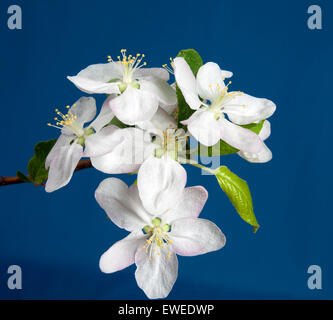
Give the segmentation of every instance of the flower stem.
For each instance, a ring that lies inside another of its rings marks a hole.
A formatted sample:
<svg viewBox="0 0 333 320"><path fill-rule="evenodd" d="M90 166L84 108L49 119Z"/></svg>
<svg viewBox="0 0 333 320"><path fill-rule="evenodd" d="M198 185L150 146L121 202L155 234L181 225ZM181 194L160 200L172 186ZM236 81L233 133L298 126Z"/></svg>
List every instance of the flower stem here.
<svg viewBox="0 0 333 320"><path fill-rule="evenodd" d="M0 176L0 187L3 186L11 185L16 184L26 183L27 181L22 180L18 177L16 176L10 177ZM83 159L85 160L80 160L75 170L76 171L92 167L91 161L88 159ZM42 183L41 186L44 186ZM29 178L29 174L27 177Z"/></svg>
<svg viewBox="0 0 333 320"><path fill-rule="evenodd" d="M215 175L215 170L213 170L197 163L189 163L192 165L208 172Z"/></svg>

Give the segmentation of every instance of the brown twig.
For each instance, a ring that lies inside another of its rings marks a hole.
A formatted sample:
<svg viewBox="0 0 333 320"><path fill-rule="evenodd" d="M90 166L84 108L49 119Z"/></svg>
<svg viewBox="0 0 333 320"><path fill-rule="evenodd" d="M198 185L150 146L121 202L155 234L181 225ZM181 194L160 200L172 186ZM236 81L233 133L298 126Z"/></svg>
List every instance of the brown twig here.
<svg viewBox="0 0 333 320"><path fill-rule="evenodd" d="M21 180L19 177L16 176L12 177L8 177L0 176L0 186L4 186L16 184L25 183L28 181ZM88 159L84 159L86 160L80 160L75 170L76 171L89 168L92 167L91 161ZM27 175L28 178L31 178L29 177L31 176Z"/></svg>

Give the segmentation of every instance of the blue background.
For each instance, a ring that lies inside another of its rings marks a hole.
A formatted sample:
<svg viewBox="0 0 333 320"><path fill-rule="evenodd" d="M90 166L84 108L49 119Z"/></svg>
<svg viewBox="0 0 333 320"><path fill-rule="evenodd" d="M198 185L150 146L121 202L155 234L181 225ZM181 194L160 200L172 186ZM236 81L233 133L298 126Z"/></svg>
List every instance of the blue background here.
<svg viewBox="0 0 333 320"><path fill-rule="evenodd" d="M212 220L226 233L227 245L220 251L196 257L180 257L179 277L169 297L173 299L314 299L333 298L332 216L331 121L333 115L332 94L332 1L135 1L82 1L2 0L0 6L1 136L1 175L15 175L16 170L24 171L36 141L55 138L59 133L45 124L54 118L53 108L73 103L83 94L64 77L75 74L89 64L105 62L107 55L117 56L120 49L126 48L133 53L146 53L148 66L160 66L184 48L196 48L205 61L215 61L223 68L234 72L232 89L244 91L254 96L269 98L277 104L277 111L271 119L273 133L267 142L275 156L268 164L251 164L234 155L224 157L221 161L249 183L254 201L255 211L261 227L255 236L247 224L241 220L212 176L202 176L197 168L188 168L188 186L201 184L209 190L209 199L201 216ZM137 287L134 277L135 266L111 275L102 274L98 267L99 256L112 244L127 234L111 223L95 201L93 195L98 183L107 176L91 169L78 172L68 186L49 195L43 189L27 184L4 187L0 189L0 299L144 299L146 295ZM312 4L320 4L323 12L323 30L309 30L307 26L307 7ZM7 268L14 264L21 265L23 273L23 290L9 290L7 286ZM23 30L7 29L7 7L12 4L20 5L23 12ZM307 286L307 268L314 263L322 267L322 290L309 290ZM135 178L126 176L125 180L130 183ZM102 96L97 96L98 102L102 103Z"/></svg>

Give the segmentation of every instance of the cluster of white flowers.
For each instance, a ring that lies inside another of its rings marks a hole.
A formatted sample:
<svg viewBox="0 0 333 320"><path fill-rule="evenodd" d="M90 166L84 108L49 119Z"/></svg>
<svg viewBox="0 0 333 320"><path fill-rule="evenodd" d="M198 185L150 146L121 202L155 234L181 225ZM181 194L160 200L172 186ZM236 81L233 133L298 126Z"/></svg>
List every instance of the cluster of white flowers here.
<svg viewBox="0 0 333 320"><path fill-rule="evenodd" d="M178 128L174 116L177 111L176 85L168 85L169 73L165 68L145 68L144 55L127 56L126 50L121 50L121 55L116 62L109 57L108 63L91 65L74 76L68 78L79 89L90 94L108 94L97 118L95 98L82 96L64 115L57 108L54 127L61 129L61 134L46 160L46 168L50 169L45 191L52 192L68 184L81 157L89 157L94 168L108 174L137 173L137 182L129 187L118 178L108 178L101 182L95 193L96 200L116 225L130 232L127 237L117 242L103 254L100 260L100 267L103 272L110 273L121 270L134 263L137 267L135 274L137 284L149 298L164 298L169 294L177 277L178 263L176 255L192 256L218 250L225 245L225 236L214 223L198 217L208 197L207 190L203 186L186 187L187 175L182 164L187 162L187 150L188 140L191 135L204 146L211 146L222 140L239 150L238 155L251 162L265 162L271 159L271 152L263 142L270 134L270 124L266 119L275 112L275 104L269 100L256 98L240 92L229 92L224 80L231 77L232 73L221 69L216 63L208 62L201 67L195 77L185 59L180 57L174 59L171 64L177 84L190 108L195 111L190 118L181 123L188 131ZM241 126L265 120L259 135Z"/></svg>

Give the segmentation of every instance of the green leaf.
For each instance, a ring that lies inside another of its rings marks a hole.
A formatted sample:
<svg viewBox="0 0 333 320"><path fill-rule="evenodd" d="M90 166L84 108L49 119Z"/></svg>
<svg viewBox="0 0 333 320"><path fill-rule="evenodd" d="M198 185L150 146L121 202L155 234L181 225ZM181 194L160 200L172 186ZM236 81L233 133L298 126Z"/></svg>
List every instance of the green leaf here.
<svg viewBox="0 0 333 320"><path fill-rule="evenodd" d="M47 180L48 174L48 170L45 169L45 161L48 154L54 145L56 141L56 139L51 139L53 140L38 142L34 148L35 153L28 163L28 170L31 180L36 184L40 184Z"/></svg>
<svg viewBox="0 0 333 320"><path fill-rule="evenodd" d="M177 57L183 57L186 61L190 67L195 77L199 69L203 64L202 58L200 56L196 50L192 49L184 49L186 50L182 50L178 53ZM176 85L176 91L178 103L178 127L183 127L183 125L179 122L187 119L193 114L195 110L193 110L189 107L184 98L182 94L180 89Z"/></svg>
<svg viewBox="0 0 333 320"><path fill-rule="evenodd" d="M216 156L232 154L237 153L239 150L231 146L225 142L221 140L218 143L210 147L207 147L199 143L198 146L198 152L197 154L201 156ZM257 134L259 134L263 126L263 124L265 120L263 120L258 123L250 123L252 124L243 125L241 126L252 131L256 133Z"/></svg>
<svg viewBox="0 0 333 320"><path fill-rule="evenodd" d="M115 117L106 125L114 125L120 128L125 128L129 127L129 126L120 121L117 117L113 116Z"/></svg>
<svg viewBox="0 0 333 320"><path fill-rule="evenodd" d="M16 175L19 179L28 183L29 183L33 182L24 174L20 171L18 171L17 170Z"/></svg>
<svg viewBox="0 0 333 320"><path fill-rule="evenodd" d="M245 125L242 125L242 127L250 130L257 134L259 134L262 128L265 121L265 119L257 123L253 123Z"/></svg>
<svg viewBox="0 0 333 320"><path fill-rule="evenodd" d="M242 179L232 172L225 166L221 166L221 167L215 170L214 172L219 184L222 189L226 194L234 206L241 218L248 223L254 227L253 231L256 232L259 227L259 225L257 221L253 210L253 206L252 199L249 188L246 181Z"/></svg>

